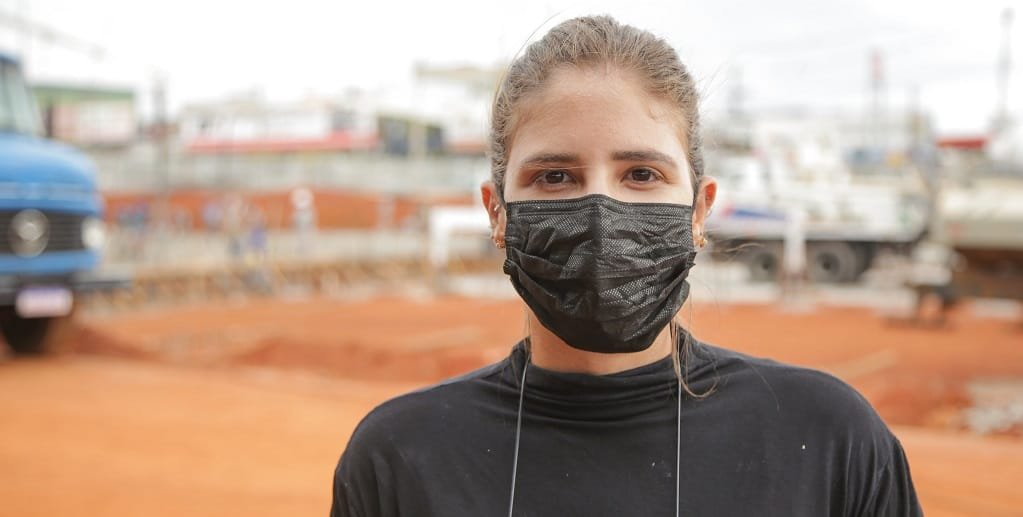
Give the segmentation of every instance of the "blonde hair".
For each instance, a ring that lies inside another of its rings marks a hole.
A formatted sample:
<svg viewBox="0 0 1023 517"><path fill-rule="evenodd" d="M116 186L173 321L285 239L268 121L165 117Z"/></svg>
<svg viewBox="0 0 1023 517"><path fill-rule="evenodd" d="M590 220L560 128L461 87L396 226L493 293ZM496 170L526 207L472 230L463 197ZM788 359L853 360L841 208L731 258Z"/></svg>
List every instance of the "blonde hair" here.
<svg viewBox="0 0 1023 517"><path fill-rule="evenodd" d="M541 39L529 45L521 55L511 63L495 95L492 107L489 146L492 179L500 202L504 204L504 187L509 149L524 101L544 87L548 78L557 70L566 66L595 66L608 65L637 74L650 94L667 102L678 110L679 121L695 191L703 174L703 161L698 109L698 98L693 79L673 48L664 40L646 31L622 24L608 16L588 16L568 20L554 27Z"/></svg>

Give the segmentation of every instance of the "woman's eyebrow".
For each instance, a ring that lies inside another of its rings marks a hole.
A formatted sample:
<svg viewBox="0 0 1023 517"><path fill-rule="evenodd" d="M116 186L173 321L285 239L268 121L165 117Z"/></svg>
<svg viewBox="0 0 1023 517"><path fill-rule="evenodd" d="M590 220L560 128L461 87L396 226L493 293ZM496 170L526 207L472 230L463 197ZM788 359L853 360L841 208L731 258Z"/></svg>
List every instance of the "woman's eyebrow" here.
<svg viewBox="0 0 1023 517"><path fill-rule="evenodd" d="M581 161L580 155L568 153L545 152L541 152L532 155L526 158L520 163L520 167L540 166L547 165L573 163L577 163Z"/></svg>
<svg viewBox="0 0 1023 517"><path fill-rule="evenodd" d="M653 150L630 150L626 151L617 151L612 154L612 159L616 161L661 162L677 168L678 166L675 160L670 156L661 152Z"/></svg>

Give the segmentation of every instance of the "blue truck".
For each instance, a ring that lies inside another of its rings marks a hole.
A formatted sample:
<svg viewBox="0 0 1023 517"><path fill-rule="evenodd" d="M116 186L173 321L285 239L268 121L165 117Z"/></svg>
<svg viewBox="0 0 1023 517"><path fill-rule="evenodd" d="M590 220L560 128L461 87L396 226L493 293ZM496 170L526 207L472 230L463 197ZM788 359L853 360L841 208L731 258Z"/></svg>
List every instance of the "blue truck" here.
<svg viewBox="0 0 1023 517"><path fill-rule="evenodd" d="M104 241L103 203L98 190L94 167L84 155L65 145L46 139L41 129L38 106L24 78L19 60L0 52L0 332L14 354L29 355L45 353L55 345L56 328L71 315L78 296L86 291L115 288L124 284L122 279L101 276L97 273Z"/></svg>

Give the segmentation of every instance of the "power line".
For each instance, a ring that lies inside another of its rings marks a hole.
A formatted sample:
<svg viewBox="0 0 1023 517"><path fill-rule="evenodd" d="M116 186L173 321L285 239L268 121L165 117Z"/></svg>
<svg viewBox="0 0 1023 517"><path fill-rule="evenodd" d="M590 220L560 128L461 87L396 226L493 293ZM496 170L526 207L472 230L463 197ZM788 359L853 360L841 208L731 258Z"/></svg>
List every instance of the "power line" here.
<svg viewBox="0 0 1023 517"><path fill-rule="evenodd" d="M53 45L57 45L82 52L97 60L104 59L106 55L105 49L101 46L86 40L52 28L29 19L16 13L0 9L0 24L10 28L17 33L24 34L31 38L36 38L42 41Z"/></svg>

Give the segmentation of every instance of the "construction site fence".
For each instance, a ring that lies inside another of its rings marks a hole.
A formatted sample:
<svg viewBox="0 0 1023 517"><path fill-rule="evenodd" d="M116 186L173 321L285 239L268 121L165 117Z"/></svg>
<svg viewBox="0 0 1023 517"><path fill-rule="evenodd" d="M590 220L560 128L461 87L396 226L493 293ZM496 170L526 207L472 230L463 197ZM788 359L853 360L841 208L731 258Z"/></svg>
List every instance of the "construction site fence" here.
<svg viewBox="0 0 1023 517"><path fill-rule="evenodd" d="M477 192L481 181L489 175L489 161L482 155L449 155L402 157L373 152L313 152L192 154L179 147L172 147L166 152L148 142L125 148L88 150L89 157L95 162L100 188L106 191L163 191L179 189L244 190L278 190L299 187L337 188L388 193L455 192Z"/></svg>

